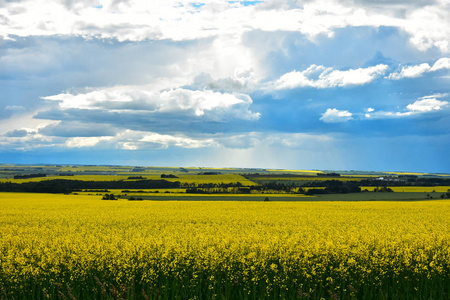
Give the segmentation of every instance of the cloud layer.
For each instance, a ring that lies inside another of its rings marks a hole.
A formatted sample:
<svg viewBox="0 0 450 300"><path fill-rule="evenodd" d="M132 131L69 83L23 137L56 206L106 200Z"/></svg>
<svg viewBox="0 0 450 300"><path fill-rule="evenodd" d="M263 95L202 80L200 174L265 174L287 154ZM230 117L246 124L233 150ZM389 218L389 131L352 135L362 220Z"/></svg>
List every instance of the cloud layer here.
<svg viewBox="0 0 450 300"><path fill-rule="evenodd" d="M427 63L423 63L419 65L414 65L410 66L402 67L400 71L389 74L389 79L398 80L404 78L412 78L419 77L426 73L431 72L435 72L441 70L446 70L450 69L450 58L446 57L442 57L431 66Z"/></svg>
<svg viewBox="0 0 450 300"><path fill-rule="evenodd" d="M441 0L391 1L344 0L296 1L232 1L218 0L199 2L173 0L165 1L105 0L96 1L38 0L0 1L0 154L5 161L22 162L37 160L64 162L65 157L74 158L74 162L152 164L199 164L278 167L297 168L319 168L325 158L330 168L394 168L417 171L416 165L447 172L450 129L450 3ZM405 152L407 159L391 155ZM357 157L369 157L379 165Z"/></svg>
<svg viewBox="0 0 450 300"><path fill-rule="evenodd" d="M334 29L349 26L396 26L410 34L412 43L421 50L436 47L443 51L450 51L448 37L450 32L448 6L447 1L435 1L431 3L409 2L398 3L378 2L375 6L372 2L362 1L334 1L330 0L297 2L293 1L265 1L256 5L247 6L243 3L217 0L205 2L200 5L190 1L171 0L162 2L152 1L76 1L29 1L4 2L0 11L2 18L0 25L0 33L5 37L10 38L14 36L77 35L89 38L112 38L122 41L141 41L147 39L161 39L188 40L239 32L243 30L256 29L267 31L293 31L300 32L313 38L321 33L332 37Z"/></svg>

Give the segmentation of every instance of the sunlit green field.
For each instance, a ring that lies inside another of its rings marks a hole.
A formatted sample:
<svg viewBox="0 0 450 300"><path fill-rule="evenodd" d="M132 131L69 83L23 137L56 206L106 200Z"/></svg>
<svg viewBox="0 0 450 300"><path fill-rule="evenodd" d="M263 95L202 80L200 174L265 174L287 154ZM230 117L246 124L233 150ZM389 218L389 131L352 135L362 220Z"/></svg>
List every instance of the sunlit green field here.
<svg viewBox="0 0 450 300"><path fill-rule="evenodd" d="M0 182L25 183L23 182L34 182L46 180L62 179L67 180L71 180L94 181L108 181L127 180L127 178L132 175L125 176L109 175L75 175L73 176L53 176L41 177L37 177L22 179L14 179L12 178L0 179Z"/></svg>
<svg viewBox="0 0 450 300"><path fill-rule="evenodd" d="M450 190L450 186L434 186L430 187L412 186L400 186L396 187L389 187L395 192L403 192L407 193L414 192L418 192L429 193L434 192L445 193L449 191ZM367 188L369 191L374 189L374 187L361 187L361 189L363 189Z"/></svg>
<svg viewBox="0 0 450 300"><path fill-rule="evenodd" d="M270 176L249 176L250 180L255 180L268 182L273 181L306 181L324 181L331 180L350 181L354 181L359 179L359 180L362 178L351 177L322 177L300 176L290 176L292 177L286 176L272 176L268 175ZM367 178L363 178L362 179L366 179Z"/></svg>
<svg viewBox="0 0 450 300"><path fill-rule="evenodd" d="M174 182L175 181L179 181L183 183L199 184L212 183L216 184L225 183L234 183L239 182L245 186L251 186L256 185L256 183L247 179L241 175L229 174L221 174L217 175L176 175L180 178L166 178L166 180Z"/></svg>
<svg viewBox="0 0 450 300"><path fill-rule="evenodd" d="M450 294L450 201L396 202L226 202L200 201L104 201L92 196L0 193L0 298L5 299L280 299L355 299L448 299Z"/></svg>
<svg viewBox="0 0 450 300"><path fill-rule="evenodd" d="M270 169L266 169L267 172L275 175L276 174L284 174L288 173L298 175L313 176L317 174L318 173L323 173L322 171L314 170L286 170Z"/></svg>

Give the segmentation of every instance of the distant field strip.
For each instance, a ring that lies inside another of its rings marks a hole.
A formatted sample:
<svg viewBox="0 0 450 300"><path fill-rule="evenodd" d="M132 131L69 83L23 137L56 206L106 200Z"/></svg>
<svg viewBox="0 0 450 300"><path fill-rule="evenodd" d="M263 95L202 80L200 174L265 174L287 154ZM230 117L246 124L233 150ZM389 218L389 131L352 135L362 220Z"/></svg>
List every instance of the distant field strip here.
<svg viewBox="0 0 450 300"><path fill-rule="evenodd" d="M417 175L415 176L422 175L427 175L428 173L412 172L382 172L386 174L397 175Z"/></svg>
<svg viewBox="0 0 450 300"><path fill-rule="evenodd" d="M126 176L106 175L75 175L73 176L55 176L39 177L23 179L0 179L0 182L10 182L15 183L32 182L36 182L46 180L53 180L58 179L71 180L94 181L110 181L127 180L127 179L130 175ZM159 176L158 179L162 179Z"/></svg>
<svg viewBox="0 0 450 300"><path fill-rule="evenodd" d="M281 193L252 193L248 194L236 193L237 194L229 193L213 193L209 194L193 193L186 193L184 189L162 189L142 190L142 192L135 190L131 190L127 192L121 192L124 190L116 189L109 189L108 192L101 192L98 194L108 194L112 193L117 196L124 195L130 196L163 197L167 198L174 197L189 197L193 196L202 198L215 197L248 197L246 198L255 197L289 197L293 198L300 197L312 197L303 194ZM99 192L93 192L87 191L85 192L78 192L79 195L94 195ZM159 191L156 194L155 191Z"/></svg>
<svg viewBox="0 0 450 300"><path fill-rule="evenodd" d="M414 192L422 192L427 193L436 192L445 193L449 191L450 187L450 186L435 186L431 187L413 186L397 186L395 187L388 187L391 189L395 192L403 192L407 193ZM362 190L366 189L370 191L372 191L377 187L369 186L362 186L361 188Z"/></svg>
<svg viewBox="0 0 450 300"><path fill-rule="evenodd" d="M446 177L450 176L450 174L436 173L429 173L411 172L383 172L381 173L392 175L406 175L423 176L435 176Z"/></svg>
<svg viewBox="0 0 450 300"><path fill-rule="evenodd" d="M302 194L273 193L269 194L200 194L178 193L165 193L147 194L143 194L135 193L140 195L149 197L153 197L153 196L169 198L174 197L195 197L207 199L208 198L228 197L235 198L233 197L254 198L274 197L291 198L296 198L300 197L304 198L308 198L312 197ZM126 195L132 195L131 193Z"/></svg>
<svg viewBox="0 0 450 300"><path fill-rule="evenodd" d="M351 181L357 181L359 178L357 177L337 177L315 176L294 176L296 175L290 176L251 176L250 174L249 178L250 180L259 181L266 181L264 182L271 181L325 181L330 180ZM362 179L367 179L366 176L365 178L361 178Z"/></svg>
<svg viewBox="0 0 450 300"><path fill-rule="evenodd" d="M182 183L204 184L211 183L218 184L223 183L227 184L228 183L234 183L239 182L245 186L253 186L258 184L240 175L230 174L219 174L217 175L176 175L180 178L165 178L166 180L174 182L178 181Z"/></svg>
<svg viewBox="0 0 450 300"><path fill-rule="evenodd" d="M181 202L196 201L209 202L213 201L218 202L222 201L237 202L262 202L266 201L275 202L287 202L310 201L314 201L317 199L312 196L280 194L251 194L253 195L245 194L210 194L208 195L202 194L147 194L145 195L138 195L132 196L136 199L142 200L144 201L148 200L153 201L177 201ZM123 198L119 198L118 202L119 201L123 201Z"/></svg>
<svg viewBox="0 0 450 300"><path fill-rule="evenodd" d="M132 169L134 167L122 166L113 167L107 166L65 166L58 169L58 172L75 172L73 173L80 172L119 172L128 171Z"/></svg>
<svg viewBox="0 0 450 300"><path fill-rule="evenodd" d="M163 178L159 175L141 175L144 179L157 180L163 179L169 181L174 182L178 181L182 183L195 184L203 184L210 183L217 184L224 183L226 184L239 182L245 186L253 186L258 184L240 175L228 174L220 174L218 175L177 175L178 178ZM110 181L127 180L131 176L137 176L131 174L129 175L124 175L120 176L116 175L85 175L63 176L52 176L21 179L0 179L0 182L11 182L15 183L32 182L57 179L90 181ZM138 180L137 178L132 180Z"/></svg>
<svg viewBox="0 0 450 300"><path fill-rule="evenodd" d="M267 172L274 173L283 173L281 174L288 173L300 174L313 175L319 173L323 173L322 171L312 170L286 170L270 169L266 169Z"/></svg>

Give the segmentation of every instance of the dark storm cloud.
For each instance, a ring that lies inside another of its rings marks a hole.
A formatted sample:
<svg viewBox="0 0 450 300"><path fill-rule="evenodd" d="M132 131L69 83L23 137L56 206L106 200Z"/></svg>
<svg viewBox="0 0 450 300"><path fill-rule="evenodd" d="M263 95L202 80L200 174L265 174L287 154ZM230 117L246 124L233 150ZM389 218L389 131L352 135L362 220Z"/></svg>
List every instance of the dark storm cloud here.
<svg viewBox="0 0 450 300"><path fill-rule="evenodd" d="M25 130L12 130L14 131L10 131L6 133L5 134L6 137L23 137L27 136L28 132Z"/></svg>
<svg viewBox="0 0 450 300"><path fill-rule="evenodd" d="M68 122L64 121L59 123L55 124L48 125L38 131L40 134L48 136L71 137L87 137L110 136L114 136L118 131L109 124L108 125L96 123L92 123L75 121L70 121Z"/></svg>

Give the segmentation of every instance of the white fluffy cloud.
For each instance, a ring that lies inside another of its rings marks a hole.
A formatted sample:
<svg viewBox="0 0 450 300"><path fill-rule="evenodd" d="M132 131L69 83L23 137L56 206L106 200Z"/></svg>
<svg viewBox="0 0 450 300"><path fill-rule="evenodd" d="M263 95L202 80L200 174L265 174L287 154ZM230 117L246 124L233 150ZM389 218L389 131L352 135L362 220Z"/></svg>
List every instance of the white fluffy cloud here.
<svg viewBox="0 0 450 300"><path fill-rule="evenodd" d="M302 87L327 88L351 86L354 85L361 85L369 83L385 73L388 68L387 65L380 64L378 65L366 68L351 69L343 71L316 65L313 65L303 71L294 71L287 73L282 76L273 84L275 89L290 89Z"/></svg>
<svg viewBox="0 0 450 300"><path fill-rule="evenodd" d="M424 63L419 65L413 66L403 67L401 71L400 72L392 73L389 75L389 79L392 79L397 80L403 78L412 78L421 76L423 73L428 72L431 68L428 63Z"/></svg>
<svg viewBox="0 0 450 300"><path fill-rule="evenodd" d="M294 71L284 74L277 80L271 84L271 87L277 90L286 89L291 89L303 87L325 88L342 87L356 85L363 85L371 82L381 76L385 74L389 67L383 63L378 65L365 68L342 70L338 70L320 65L313 65L302 71ZM403 67L400 71L389 74L388 78L392 80L398 80L404 78L410 78L419 77L428 72L432 72L450 68L450 58L444 57L438 60L431 66L427 63L416 65Z"/></svg>
<svg viewBox="0 0 450 300"><path fill-rule="evenodd" d="M436 61L431 68L430 71L436 71L444 69L450 69L450 58L446 57L443 57Z"/></svg>
<svg viewBox="0 0 450 300"><path fill-rule="evenodd" d="M334 123L345 122L351 119L353 114L346 110L338 110L335 108L332 109L328 108L325 113L323 113L320 119L322 121L326 123Z"/></svg>
<svg viewBox="0 0 450 300"><path fill-rule="evenodd" d="M112 139L112 137L71 137L73 138L68 138L65 142L65 146L69 148L75 148L92 147L97 145L101 142L104 141L108 141Z"/></svg>
<svg viewBox="0 0 450 300"><path fill-rule="evenodd" d="M196 148L213 147L219 145L216 141L208 136L188 137L188 136L179 134L177 135L160 134L155 132L148 132L140 131L126 130L119 133L113 138L110 140L111 144L115 144L117 148L128 150L157 149L166 149L170 147L187 148L192 149Z"/></svg>
<svg viewBox="0 0 450 300"><path fill-rule="evenodd" d="M441 101L432 96L428 96L414 102L414 103L407 105L406 109L412 112L417 112L419 113L424 112L437 111L442 109L450 103L446 101Z"/></svg>
<svg viewBox="0 0 450 300"><path fill-rule="evenodd" d="M398 72L391 73L388 78L394 80L398 80L404 78L413 78L422 76L425 73L437 71L444 69L450 69L450 58L444 57L438 60L431 66L427 63L423 63L419 65L408 66L404 67Z"/></svg>
<svg viewBox="0 0 450 300"><path fill-rule="evenodd" d="M180 136L163 135L156 133L147 133L138 141L141 143L147 143L160 144L165 146L163 147L173 146L187 148L198 148L216 146L217 144L213 139L209 138L197 139Z"/></svg>
<svg viewBox="0 0 450 300"><path fill-rule="evenodd" d="M433 4L427 5L418 9L414 9L409 12L408 17L400 21L400 26L411 35L411 42L419 49L423 51L433 47L439 48L442 52L450 52L450 5L448 1L444 0L439 1L436 1L434 5Z"/></svg>
<svg viewBox="0 0 450 300"><path fill-rule="evenodd" d="M372 118L375 119L394 118L398 118L427 113L435 111L439 111L449 106L449 101L436 100L439 98L448 97L448 94L435 94L419 98L413 103L409 104L405 107L403 111L376 111L372 108L366 109L366 114L360 114L361 116L364 115L364 119L368 119Z"/></svg>
<svg viewBox="0 0 450 300"><path fill-rule="evenodd" d="M208 90L200 91L196 91L179 88L159 92L149 91L137 88L132 89L128 88L113 88L93 91L88 93L75 95L68 93L45 97L42 99L58 102L59 108L63 110L72 109L103 110L107 110L111 112L144 112L150 115L155 114L171 114L212 121L222 121L234 119L255 120L259 119L260 115L249 110L252 100L248 95L215 92Z"/></svg>

